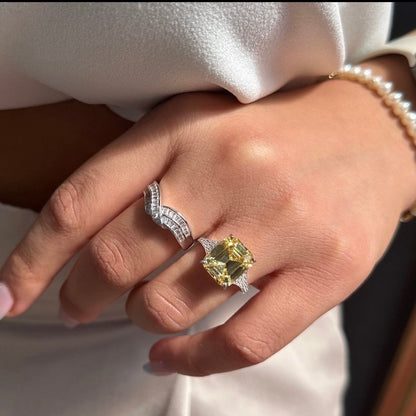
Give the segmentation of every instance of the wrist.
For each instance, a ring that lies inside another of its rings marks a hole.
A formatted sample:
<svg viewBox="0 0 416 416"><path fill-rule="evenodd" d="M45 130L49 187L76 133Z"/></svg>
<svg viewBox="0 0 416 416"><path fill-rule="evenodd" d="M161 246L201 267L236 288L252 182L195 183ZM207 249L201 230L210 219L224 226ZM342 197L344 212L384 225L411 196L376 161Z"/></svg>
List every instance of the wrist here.
<svg viewBox="0 0 416 416"><path fill-rule="evenodd" d="M393 83L395 87L395 89L403 93L409 101L411 101L416 107L416 83L407 60L404 56L396 54L382 56L361 62L359 66L365 69L371 69L374 75L383 77L384 81L389 81Z"/></svg>
<svg viewBox="0 0 416 416"><path fill-rule="evenodd" d="M415 205L416 195L416 127L414 122L416 106L416 84L406 58L400 55L385 55L380 57L365 61L359 64L360 68L356 67L346 68L334 74L335 78L351 81L377 93L372 95L378 100L378 105L384 107L384 113L393 121L396 126L391 132L391 137L394 141L396 147L392 151L400 157L396 162L401 169L393 168L392 174L399 170L404 170L402 179L407 186L403 191L403 213L407 212L408 208ZM370 70L369 74L363 76L358 71L363 70ZM391 84L388 88L387 83ZM385 145L384 141L381 145Z"/></svg>

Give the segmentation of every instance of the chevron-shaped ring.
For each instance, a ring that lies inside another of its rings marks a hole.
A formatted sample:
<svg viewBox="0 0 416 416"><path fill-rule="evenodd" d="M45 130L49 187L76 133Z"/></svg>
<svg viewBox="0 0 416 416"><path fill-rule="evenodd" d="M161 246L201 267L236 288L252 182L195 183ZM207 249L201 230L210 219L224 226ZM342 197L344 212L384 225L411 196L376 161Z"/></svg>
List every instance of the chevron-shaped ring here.
<svg viewBox="0 0 416 416"><path fill-rule="evenodd" d="M159 226L170 231L178 242L182 249L188 249L194 242L190 228L188 223L182 214L168 206L163 206L161 202L161 194L159 184L156 182L152 182L144 192L145 211L153 220Z"/></svg>

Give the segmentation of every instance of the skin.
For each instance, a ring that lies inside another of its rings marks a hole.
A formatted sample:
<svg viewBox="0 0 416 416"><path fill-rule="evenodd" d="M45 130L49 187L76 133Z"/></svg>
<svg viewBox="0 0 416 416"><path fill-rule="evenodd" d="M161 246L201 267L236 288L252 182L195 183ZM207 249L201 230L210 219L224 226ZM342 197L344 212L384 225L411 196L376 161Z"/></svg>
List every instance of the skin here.
<svg viewBox="0 0 416 416"><path fill-rule="evenodd" d="M345 299L362 283L385 252L396 230L401 213L416 200L416 173L415 150L404 130L378 97L363 86L351 81L332 80L301 89L276 93L249 105L240 105L231 95L216 93L191 93L174 97L159 106L75 170L51 195L33 226L0 270L0 280L7 284L14 296L14 304L7 316L12 317L23 313L39 296L70 257L80 250L80 257L64 283L60 295L62 307L70 317L81 323L92 322L110 302L129 291L125 310L133 323L148 331L169 334L186 329L236 293L233 286L224 291L208 276L199 263L205 252L197 246L149 283L140 280L179 250L176 240L166 231L156 226L144 212L142 199L138 199L148 184L155 180L160 182L164 200L184 214L190 224L195 238L203 234L217 241L232 233L241 239L258 260L248 273L248 281L261 291L223 325L197 334L164 338L152 347L149 356L154 368L196 376L228 371L260 363L281 349L321 315ZM405 59L398 56L386 56L362 64L393 83L410 100L416 104L416 89Z"/></svg>
<svg viewBox="0 0 416 416"><path fill-rule="evenodd" d="M58 103L12 110L0 111L0 122L2 133L0 159L0 201L8 204L32 209L39 212L55 189L73 172L85 161L133 125L133 123L120 118L103 105L89 105L73 100Z"/></svg>

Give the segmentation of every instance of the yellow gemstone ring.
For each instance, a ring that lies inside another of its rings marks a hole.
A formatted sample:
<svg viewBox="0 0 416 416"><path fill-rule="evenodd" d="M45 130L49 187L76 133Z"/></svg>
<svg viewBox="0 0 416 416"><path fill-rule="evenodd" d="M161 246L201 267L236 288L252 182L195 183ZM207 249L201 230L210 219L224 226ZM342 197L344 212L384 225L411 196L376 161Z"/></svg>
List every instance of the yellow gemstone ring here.
<svg viewBox="0 0 416 416"><path fill-rule="evenodd" d="M216 241L205 238L199 238L198 240L207 254L201 262L204 268L217 283L223 287L227 287L233 284L239 287L243 293L248 291L247 273L248 269L252 266L255 261L252 254L238 238L231 235L221 241Z"/></svg>

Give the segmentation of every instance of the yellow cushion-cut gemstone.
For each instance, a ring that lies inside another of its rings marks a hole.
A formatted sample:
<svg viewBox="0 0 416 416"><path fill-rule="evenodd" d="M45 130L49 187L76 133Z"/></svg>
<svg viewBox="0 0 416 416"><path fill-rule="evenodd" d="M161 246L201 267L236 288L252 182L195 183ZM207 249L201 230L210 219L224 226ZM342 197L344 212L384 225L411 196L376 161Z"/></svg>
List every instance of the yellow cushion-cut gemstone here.
<svg viewBox="0 0 416 416"><path fill-rule="evenodd" d="M251 267L254 261L252 254L241 242L239 239L232 236L229 236L212 249L210 253L206 255L202 262L203 266L219 285L226 287L229 286L250 267Z"/></svg>

